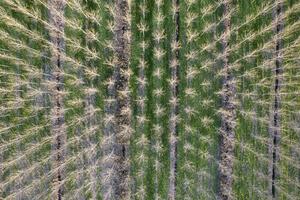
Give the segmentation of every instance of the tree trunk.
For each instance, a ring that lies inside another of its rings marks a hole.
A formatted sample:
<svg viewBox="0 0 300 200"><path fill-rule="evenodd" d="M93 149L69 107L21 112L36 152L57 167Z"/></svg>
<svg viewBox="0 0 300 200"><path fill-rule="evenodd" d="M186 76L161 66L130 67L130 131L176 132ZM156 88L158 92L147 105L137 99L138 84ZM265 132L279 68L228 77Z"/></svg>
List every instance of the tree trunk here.
<svg viewBox="0 0 300 200"><path fill-rule="evenodd" d="M63 195L63 183L64 175L63 170L61 167L64 161L64 156L65 152L64 147L66 140L66 135L65 130L64 123L63 92L63 60L65 48L64 39L64 17L65 0L48 0L49 12L50 36L51 41L52 45L51 52L51 73L53 84L51 87L52 99L51 98L52 103L51 107L52 125L51 131L53 136L53 146L54 168L56 172L54 179L54 184L55 190L53 193L54 196L53 199L61 200Z"/></svg>
<svg viewBox="0 0 300 200"><path fill-rule="evenodd" d="M177 146L178 140L177 142L178 132L178 114L179 110L178 103L178 93L179 65L179 27L180 22L179 7L179 0L172 0L173 8L177 8L173 14L175 29L172 52L173 52L173 59L171 62L171 80L173 81L171 84L171 99L170 134L170 164L169 185L169 189L168 196L169 200L175 200L176 196L176 192L177 160Z"/></svg>
<svg viewBox="0 0 300 200"><path fill-rule="evenodd" d="M234 147L235 132L234 131L236 120L236 107L235 103L236 93L236 87L234 78L231 70L229 66L228 57L229 44L230 28L230 18L229 14L230 10L230 2L226 1L224 4L223 16L226 16L224 20L224 33L222 41L223 67L224 73L222 93L222 101L221 124L222 122L220 134L221 138L220 145L220 150L219 181L219 198L223 200L233 199L232 192L233 175Z"/></svg>
<svg viewBox="0 0 300 200"><path fill-rule="evenodd" d="M274 29L276 39L275 43L276 47L275 56L275 70L274 93L274 97L273 108L271 115L270 131L271 141L269 146L270 150L270 154L271 160L269 168L269 174L271 181L269 189L270 196L272 196L272 199L276 199L278 195L276 189L276 181L279 175L277 167L279 158L279 144L281 133L280 128L281 130L280 123L280 112L281 102L280 91L282 83L283 65L283 60L282 62L283 54L282 50L283 48L283 43L282 36L280 35L283 30L283 4L282 0L275 0L276 6L274 11L275 31Z"/></svg>

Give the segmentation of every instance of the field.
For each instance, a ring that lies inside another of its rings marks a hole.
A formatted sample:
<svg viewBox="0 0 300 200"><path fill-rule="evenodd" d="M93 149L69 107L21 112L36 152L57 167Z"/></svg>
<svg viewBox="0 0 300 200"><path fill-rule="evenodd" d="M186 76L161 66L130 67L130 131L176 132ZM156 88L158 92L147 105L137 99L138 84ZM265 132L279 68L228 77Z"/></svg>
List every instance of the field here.
<svg viewBox="0 0 300 200"><path fill-rule="evenodd" d="M0 0L0 199L34 200L61 199L146 200L208 200L213 199L236 200L300 200L300 0L94 0Z"/></svg>

